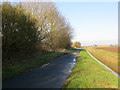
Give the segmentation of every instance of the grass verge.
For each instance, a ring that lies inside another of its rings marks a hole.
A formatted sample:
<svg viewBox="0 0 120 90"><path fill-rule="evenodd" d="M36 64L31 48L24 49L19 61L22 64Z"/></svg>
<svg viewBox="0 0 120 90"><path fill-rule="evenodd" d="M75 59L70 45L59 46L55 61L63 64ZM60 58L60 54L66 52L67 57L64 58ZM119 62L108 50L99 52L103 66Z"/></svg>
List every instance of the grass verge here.
<svg viewBox="0 0 120 90"><path fill-rule="evenodd" d="M84 50L82 50L79 55L77 59L76 63L73 69L71 75L70 73L70 77L67 80L65 84L64 88L117 88L118 86L118 77L116 76L110 71L104 67L96 61Z"/></svg>
<svg viewBox="0 0 120 90"><path fill-rule="evenodd" d="M118 60L118 57L120 55L120 53L116 53L116 52L110 52L110 51L102 50L102 49L97 49L95 47L87 47L85 49L88 50L93 56L96 57L97 59L100 60L101 62L104 63L106 66L110 67L113 70L118 73L119 70L118 70L118 66L120 66L120 65L118 65L119 60ZM119 69L120 69L120 68Z"/></svg>
<svg viewBox="0 0 120 90"><path fill-rule="evenodd" d="M14 62L8 62L2 63L2 80L4 81L9 79L24 72L32 71L32 69L42 66L42 65L47 63L56 58L63 55L65 53L67 53L72 51L75 49L69 49L71 50L66 50L63 52L49 52L45 54L42 55L38 53L33 56L35 57L31 57L27 60L23 60Z"/></svg>

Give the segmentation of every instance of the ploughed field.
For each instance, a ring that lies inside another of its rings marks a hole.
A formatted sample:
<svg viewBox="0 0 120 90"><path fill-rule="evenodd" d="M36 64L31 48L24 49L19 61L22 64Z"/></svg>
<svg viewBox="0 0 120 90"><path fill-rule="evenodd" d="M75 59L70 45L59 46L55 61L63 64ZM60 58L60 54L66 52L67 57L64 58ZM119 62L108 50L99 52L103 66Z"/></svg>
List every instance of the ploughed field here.
<svg viewBox="0 0 120 90"><path fill-rule="evenodd" d="M100 49L113 52L120 53L120 47L116 47L118 46L114 47L98 47L95 49Z"/></svg>

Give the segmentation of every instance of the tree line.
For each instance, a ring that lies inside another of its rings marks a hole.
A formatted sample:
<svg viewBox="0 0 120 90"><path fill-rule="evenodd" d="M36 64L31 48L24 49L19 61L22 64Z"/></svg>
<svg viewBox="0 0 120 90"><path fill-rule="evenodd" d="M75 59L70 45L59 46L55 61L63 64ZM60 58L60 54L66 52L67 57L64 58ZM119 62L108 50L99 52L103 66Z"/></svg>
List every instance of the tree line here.
<svg viewBox="0 0 120 90"><path fill-rule="evenodd" d="M6 3L2 3L1 5L2 9L2 46L3 60L11 60L18 57L26 57L31 55L37 51L38 50L42 52L45 51L54 51L54 52L58 51L62 49L69 48L71 44L72 30L71 26L70 25L67 21L60 13L57 9L54 3L50 2L27 2L25 3L26 2L13 5L15 4Z"/></svg>

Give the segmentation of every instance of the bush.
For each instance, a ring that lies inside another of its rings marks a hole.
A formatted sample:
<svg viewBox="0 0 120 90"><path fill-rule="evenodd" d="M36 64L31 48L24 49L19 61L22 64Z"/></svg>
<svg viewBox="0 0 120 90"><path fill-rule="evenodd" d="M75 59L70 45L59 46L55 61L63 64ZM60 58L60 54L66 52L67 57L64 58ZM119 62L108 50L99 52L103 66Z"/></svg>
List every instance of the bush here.
<svg viewBox="0 0 120 90"><path fill-rule="evenodd" d="M17 56L19 57L29 55L35 47L37 42L38 37L37 36L37 29L35 25L35 20L30 18L31 17L24 14L24 10L19 6L13 6L7 3L4 3L2 6L2 35L3 33L2 41L4 42L2 42L3 59L7 59L11 60L11 59L16 57Z"/></svg>

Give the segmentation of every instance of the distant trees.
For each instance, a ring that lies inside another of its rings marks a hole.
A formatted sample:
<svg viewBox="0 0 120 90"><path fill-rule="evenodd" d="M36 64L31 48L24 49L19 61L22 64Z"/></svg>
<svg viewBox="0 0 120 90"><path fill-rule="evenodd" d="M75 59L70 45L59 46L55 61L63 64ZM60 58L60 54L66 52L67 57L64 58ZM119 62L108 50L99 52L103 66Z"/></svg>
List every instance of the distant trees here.
<svg viewBox="0 0 120 90"><path fill-rule="evenodd" d="M2 30L3 38L2 36L3 41L2 43L3 59L11 59L16 57L14 56L20 56L22 57L27 55L31 55L36 48L40 48L41 50L50 51L59 51L60 49L67 48L71 45L71 33L72 29L69 24L65 19L65 18L61 16L56 7L54 3L50 2L42 3L44 2L39 3L35 2L35 3L28 2L26 3L20 3L17 5L12 5L8 3L3 3L2 6Z"/></svg>
<svg viewBox="0 0 120 90"><path fill-rule="evenodd" d="M72 47L76 48L80 48L81 47L81 43L79 42L74 42L72 45Z"/></svg>

